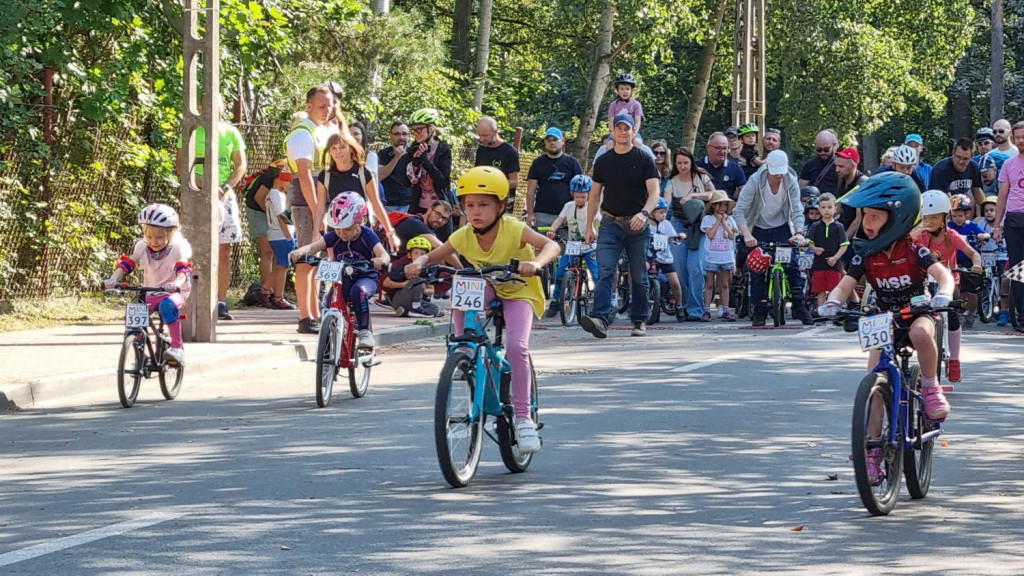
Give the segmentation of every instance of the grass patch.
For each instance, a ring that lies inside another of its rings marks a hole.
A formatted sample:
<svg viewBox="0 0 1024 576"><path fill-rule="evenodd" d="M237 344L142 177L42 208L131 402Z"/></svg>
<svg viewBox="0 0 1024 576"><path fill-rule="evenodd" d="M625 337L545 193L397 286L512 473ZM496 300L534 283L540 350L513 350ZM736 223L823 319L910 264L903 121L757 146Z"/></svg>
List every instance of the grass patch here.
<svg viewBox="0 0 1024 576"><path fill-rule="evenodd" d="M44 328L74 324L101 324L119 320L123 318L125 306L124 300L110 297L91 296L54 298L46 300L18 300L0 303L0 332L6 332Z"/></svg>

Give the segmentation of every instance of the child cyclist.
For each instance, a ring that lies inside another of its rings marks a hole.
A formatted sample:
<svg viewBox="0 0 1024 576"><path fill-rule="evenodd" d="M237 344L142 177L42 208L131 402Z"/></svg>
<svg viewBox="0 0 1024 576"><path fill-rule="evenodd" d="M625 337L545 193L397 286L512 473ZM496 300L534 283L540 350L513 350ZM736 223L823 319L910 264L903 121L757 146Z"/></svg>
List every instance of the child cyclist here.
<svg viewBox="0 0 1024 576"><path fill-rule="evenodd" d="M705 311L701 318L704 323L711 320L710 307L716 281L719 289L719 314L722 321L731 322L737 320L729 310L731 280L736 267L735 262L735 239L738 232L738 226L730 214L736 205L723 190L716 190L709 201L700 225L700 230L706 234L708 246L705 260L706 280L704 290L704 305Z"/></svg>
<svg viewBox="0 0 1024 576"><path fill-rule="evenodd" d="M981 204L981 215L975 220L990 237L982 246L983 264L985 259L985 255L989 255L995 261L995 267L992 271L994 281L999 282L1000 294L1004 296L999 301L999 312L997 318L997 326L1005 326L1009 324L1008 302L1006 296L1009 292L1009 278L1002 278L1008 259L1007 249L1005 239L998 242L991 238L997 224L995 220L998 196L987 196Z"/></svg>
<svg viewBox="0 0 1024 576"><path fill-rule="evenodd" d="M145 299L151 312L158 310L168 330L172 346L164 352L164 360L171 364L184 365L180 311L191 290L190 276L192 269L191 259L192 253L190 245L178 231L180 222L177 212L171 207L161 204L151 204L142 210L138 220L143 232L143 238L136 241L130 257L122 255L111 277L103 281L105 289L113 288L126 276L138 268L144 272L143 284L148 287L161 287L169 294L148 294Z"/></svg>
<svg viewBox="0 0 1024 576"><path fill-rule="evenodd" d="M952 206L948 194L938 190L928 190L922 196L921 222L920 229L912 236L917 244L928 249L938 261L950 269L956 268L956 251L963 251L973 263L972 271L976 273L983 272L981 257L956 231L948 228L947 223ZM952 383L959 382L961 378L960 352L962 335L959 313L949 313L948 335L950 359L948 380ZM954 285L959 289L960 277L958 272L953 272ZM945 391L951 391L953 387L947 386Z"/></svg>
<svg viewBox="0 0 1024 576"><path fill-rule="evenodd" d="M970 219L974 212L974 202L966 194L957 194L952 197L951 202L952 207L950 220L947 222L947 226L961 235L975 251L980 251L982 244L990 238L990 234L985 231L979 224ZM971 328L977 315L979 299L978 294L982 285L982 276L972 274L960 276L960 292L967 300L967 310L964 316L963 327ZM963 252L958 250L956 256L957 267L964 268L971 268L973 264L970 257Z"/></svg>
<svg viewBox="0 0 1024 576"><path fill-rule="evenodd" d="M573 177L570 182L570 190L573 196L573 200L565 204L562 210L551 226L546 236L553 239L563 223L568 226L568 241L583 242L581 256L589 269L592 280L596 283L598 272L596 253L596 249L585 243L583 229L586 225L588 196L593 184L592 179L588 175L580 174ZM546 318L551 318L558 314L560 298L560 286L571 257L563 254L559 261L554 277L555 294L545 315ZM595 232L599 225L600 213L594 220Z"/></svg>
<svg viewBox="0 0 1024 576"><path fill-rule="evenodd" d="M364 224L367 218L368 210L364 200L358 192L342 192L331 201L326 218L330 230L321 239L292 251L289 256L294 263L307 254L320 252L326 249L331 250L333 260L341 262L370 261L378 271L390 263L390 258L374 231ZM363 274L357 273L352 277L345 277L342 281L342 297L349 303L356 318L359 346L365 348L375 347L375 340L370 330L369 300L378 288L378 272L372 271Z"/></svg>
<svg viewBox="0 0 1024 576"><path fill-rule="evenodd" d="M666 243L665 247L654 252L655 262L660 272L665 275L675 298L677 314L684 302L681 284L678 275L675 270L673 255L670 246ZM670 238L675 238L682 240L686 238L686 234L681 232L677 233L673 225L667 219L669 208L669 202L660 196L651 214L649 223L653 240L655 234L660 234Z"/></svg>
<svg viewBox="0 0 1024 576"><path fill-rule="evenodd" d="M530 415L531 369L529 359L529 340L534 315L539 317L544 311L544 292L537 272L559 255L560 250L557 244L505 213L509 189L508 180L501 171L489 166L480 166L468 170L457 182L457 196L469 224L454 232L444 244L406 266L406 273L409 278L418 277L423 266L431 263L440 264L457 252L476 268L497 265L508 265L512 259L520 260L518 274L527 279L526 285L518 282L499 283L486 289L488 301L497 298L503 302L507 341L506 356L510 362L513 403L516 415L516 433L520 451L526 454L537 452L541 447L535 424ZM453 319L458 335L463 332L465 313L454 310Z"/></svg>

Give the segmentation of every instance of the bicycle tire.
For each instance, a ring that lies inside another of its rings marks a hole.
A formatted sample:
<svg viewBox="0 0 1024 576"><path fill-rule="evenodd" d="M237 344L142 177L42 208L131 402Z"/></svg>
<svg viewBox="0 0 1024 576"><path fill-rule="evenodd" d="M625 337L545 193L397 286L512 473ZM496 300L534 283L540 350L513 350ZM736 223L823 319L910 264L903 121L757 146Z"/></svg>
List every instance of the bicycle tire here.
<svg viewBox="0 0 1024 576"><path fill-rule="evenodd" d="M503 463L508 470L513 473L521 473L526 471L532 461L533 454L521 454L515 441L515 423L503 415L497 418L496 424L499 449ZM539 401L536 373L532 361L532 356L529 360L531 372L531 417L535 423L539 422L537 418Z"/></svg>
<svg viewBox="0 0 1024 576"><path fill-rule="evenodd" d="M158 376L159 385L163 396L166 400L174 400L180 391L184 373L184 366L180 364L176 364L172 365L163 360L163 353L166 348L163 340L158 340L159 344L157 350L157 357L159 360L161 369Z"/></svg>
<svg viewBox="0 0 1024 576"><path fill-rule="evenodd" d="M888 515L897 504L899 494L903 460L902 455L903 449L902 434L897 434L898 440L895 446L890 446L887 441L891 423L892 389L885 374L873 373L863 377L856 394L851 429L851 445L855 479L859 495L864 506L873 515ZM885 454L884 464L885 476L879 486L873 486L869 479L867 465L868 433L870 413L870 405L876 397L880 399L882 409L881 420L881 449Z"/></svg>
<svg viewBox="0 0 1024 576"><path fill-rule="evenodd" d="M647 321L648 326L660 322L661 308L661 287L657 277L653 277L648 276L648 289L647 294L649 310Z"/></svg>
<svg viewBox="0 0 1024 576"><path fill-rule="evenodd" d="M773 320L773 326L778 327L784 325L785 321L785 301L782 294L783 290L782 285L782 273L778 270L773 270L771 274L770 297L770 314Z"/></svg>
<svg viewBox="0 0 1024 576"><path fill-rule="evenodd" d="M558 288L559 300L560 307L559 314L562 325L567 327L573 325L577 319L576 291L577 273L572 269L567 269L563 277L561 284Z"/></svg>
<svg viewBox="0 0 1024 576"><path fill-rule="evenodd" d="M579 294L577 300L577 320L580 316L589 314L590 306L591 292L589 284L589 277L587 273L583 272L580 277L579 290Z"/></svg>
<svg viewBox="0 0 1024 576"><path fill-rule="evenodd" d="M318 339L316 362L316 404L322 408L329 406L332 398L333 386L339 371L339 347L338 342L345 337L338 328L339 318L336 314L330 314L323 318Z"/></svg>
<svg viewBox="0 0 1024 576"><path fill-rule="evenodd" d="M731 299L735 299L734 309L738 318L743 319L749 316L749 294L748 289L747 274L743 273L732 287Z"/></svg>
<svg viewBox="0 0 1024 576"><path fill-rule="evenodd" d="M121 405L125 408L131 408L137 399L145 367L144 336L140 333L126 335L120 354L118 366L118 393Z"/></svg>
<svg viewBox="0 0 1024 576"><path fill-rule="evenodd" d="M374 350L360 347L355 341L355 333L346 335L350 338L351 360L350 366L348 369L348 377L351 395L355 398L360 398L364 397L368 389L371 373L372 366L368 365L374 357ZM372 331L372 323L370 328Z"/></svg>
<svg viewBox="0 0 1024 576"><path fill-rule="evenodd" d="M485 418L483 414L474 422L470 421L475 394L474 369L474 362L468 355L460 351L456 351L446 360L439 379L435 399L434 422L435 445L440 469L445 480L453 487L459 488L467 486L475 475L479 464L482 450L483 426ZM452 432L452 423L463 425L464 431L459 430L465 437L466 443L452 441L457 435ZM452 406L453 392L462 389L464 398L458 405Z"/></svg>
<svg viewBox="0 0 1024 576"><path fill-rule="evenodd" d="M932 459L935 439L933 438L927 442L919 442L922 435L935 429L935 424L925 418L923 402L911 393L907 408L910 416L908 436L914 441L914 448L909 451L905 450L903 456L904 474L908 492L913 499L925 498L929 490L932 477ZM910 372L908 376L911 390L920 393L921 377L919 366L911 366Z"/></svg>
<svg viewBox="0 0 1024 576"><path fill-rule="evenodd" d="M991 322L993 318L994 306L994 287L996 283L991 277L987 275L983 277L981 290L978 296L978 317L982 323L987 324Z"/></svg>

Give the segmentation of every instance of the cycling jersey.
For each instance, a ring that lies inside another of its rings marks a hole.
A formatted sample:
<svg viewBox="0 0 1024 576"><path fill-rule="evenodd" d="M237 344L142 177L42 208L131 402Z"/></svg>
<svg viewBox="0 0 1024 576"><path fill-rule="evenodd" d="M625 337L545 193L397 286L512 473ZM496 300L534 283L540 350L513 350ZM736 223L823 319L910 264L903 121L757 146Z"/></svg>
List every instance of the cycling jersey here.
<svg viewBox="0 0 1024 576"><path fill-rule="evenodd" d="M948 268L952 269L957 267L956 256L957 251L963 251L969 246L966 239L954 230L947 228L945 240L939 241L926 230L921 230L914 239L915 242L928 249L936 260L942 263ZM959 272L953 272L954 281L958 285L960 281Z"/></svg>
<svg viewBox="0 0 1024 576"><path fill-rule="evenodd" d="M884 251L866 258L858 254L852 258L847 275L857 280L864 276L875 291L879 308L895 312L909 305L912 298L925 293L925 284L928 278L928 268L937 262L929 249L904 238L893 243L888 254Z"/></svg>

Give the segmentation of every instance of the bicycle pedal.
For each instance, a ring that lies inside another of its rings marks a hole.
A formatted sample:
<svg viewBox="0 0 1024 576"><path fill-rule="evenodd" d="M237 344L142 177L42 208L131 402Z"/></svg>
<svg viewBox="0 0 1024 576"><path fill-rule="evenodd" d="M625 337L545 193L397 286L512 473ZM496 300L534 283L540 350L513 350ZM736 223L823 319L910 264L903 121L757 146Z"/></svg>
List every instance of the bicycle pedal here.
<svg viewBox="0 0 1024 576"><path fill-rule="evenodd" d="M365 367L370 368L380 365L383 361L374 359L375 360L369 361L365 361L361 364Z"/></svg>
<svg viewBox="0 0 1024 576"><path fill-rule="evenodd" d="M543 429L544 427L544 423L542 422L537 422L536 425L536 430L539 431Z"/></svg>

